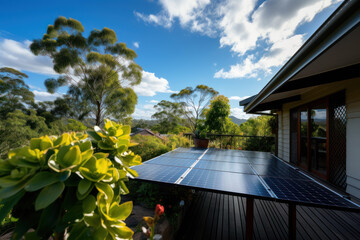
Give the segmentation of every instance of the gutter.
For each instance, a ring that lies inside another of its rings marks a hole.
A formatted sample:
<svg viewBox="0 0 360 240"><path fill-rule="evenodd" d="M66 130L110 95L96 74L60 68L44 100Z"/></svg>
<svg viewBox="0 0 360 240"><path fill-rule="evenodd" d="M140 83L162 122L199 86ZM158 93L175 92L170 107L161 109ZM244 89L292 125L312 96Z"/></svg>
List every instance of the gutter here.
<svg viewBox="0 0 360 240"><path fill-rule="evenodd" d="M293 77L329 48L360 23L360 0L350 0L348 1L344 1L338 8L318 29L276 74L251 102L244 107L244 112L250 113L259 104L263 101L281 86Z"/></svg>

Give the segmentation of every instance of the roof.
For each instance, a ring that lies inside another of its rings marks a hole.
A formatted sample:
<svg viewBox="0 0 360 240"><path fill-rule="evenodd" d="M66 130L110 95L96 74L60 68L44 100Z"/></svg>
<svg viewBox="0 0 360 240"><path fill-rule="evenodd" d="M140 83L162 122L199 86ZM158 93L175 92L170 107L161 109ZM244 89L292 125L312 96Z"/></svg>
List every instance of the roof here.
<svg viewBox="0 0 360 240"><path fill-rule="evenodd" d="M130 136L134 136L138 134L144 133L148 133L146 134L157 137L162 140L164 139L160 136L161 135L156 134L150 130L149 129L137 128L135 131L130 134Z"/></svg>
<svg viewBox="0 0 360 240"><path fill-rule="evenodd" d="M319 28L290 59L275 75L263 89L256 95L240 102L240 105L245 105L244 110L248 113L254 113L266 110L280 109L283 103L300 100L303 93L318 85L360 77L360 46L360 1L356 0L349 1L344 1L339 7Z"/></svg>

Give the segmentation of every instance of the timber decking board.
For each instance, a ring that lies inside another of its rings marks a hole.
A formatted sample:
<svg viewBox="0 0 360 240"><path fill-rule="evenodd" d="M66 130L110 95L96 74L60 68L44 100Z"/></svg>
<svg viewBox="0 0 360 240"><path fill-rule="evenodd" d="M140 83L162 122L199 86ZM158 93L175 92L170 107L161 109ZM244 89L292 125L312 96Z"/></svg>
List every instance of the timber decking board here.
<svg viewBox="0 0 360 240"><path fill-rule="evenodd" d="M246 198L242 197L210 192L199 192L189 207L179 231L175 239L213 239L220 240L245 239L246 226L245 221ZM353 240L360 239L360 213L348 212L303 206L297 206L297 221L296 230L297 239L327 239L331 240L342 239L349 239ZM254 240L261 239L275 240L288 239L288 204L264 200L254 200Z"/></svg>

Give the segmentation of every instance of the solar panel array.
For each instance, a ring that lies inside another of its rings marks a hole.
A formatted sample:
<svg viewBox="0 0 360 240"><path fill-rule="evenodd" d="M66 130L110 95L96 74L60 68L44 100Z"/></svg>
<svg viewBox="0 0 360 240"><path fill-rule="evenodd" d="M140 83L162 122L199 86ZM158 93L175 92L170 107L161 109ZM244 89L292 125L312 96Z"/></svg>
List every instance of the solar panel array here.
<svg viewBox="0 0 360 240"><path fill-rule="evenodd" d="M138 179L149 181L174 184L201 189L210 190L240 195L275 199L319 206L337 207L344 208L359 208L359 206L315 181L295 168L276 158L269 153L249 151L210 149L179 148L141 164L132 168L137 171L139 175Z"/></svg>

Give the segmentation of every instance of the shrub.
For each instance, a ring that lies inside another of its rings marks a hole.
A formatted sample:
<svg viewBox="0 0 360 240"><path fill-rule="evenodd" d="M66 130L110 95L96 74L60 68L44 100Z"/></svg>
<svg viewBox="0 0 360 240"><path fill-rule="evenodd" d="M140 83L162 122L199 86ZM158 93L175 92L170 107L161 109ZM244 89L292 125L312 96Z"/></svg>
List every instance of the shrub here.
<svg viewBox="0 0 360 240"><path fill-rule="evenodd" d="M30 139L30 145L10 151L6 160L0 160L0 194L1 198L0 223L12 209L13 216L19 219L15 226L12 239L20 239L23 235L27 239L48 239L51 235L58 239L63 238L66 229L69 239L106 239L131 238L133 234L132 230L127 227L124 221L130 214L132 210L132 202L127 202L120 204L121 199L120 195L129 193L125 183L128 175L137 176L136 172L128 167L141 164L141 158L127 149L135 144L130 143L130 126L123 126L105 119L105 126L103 130L97 127L87 133L65 133L59 137L51 136ZM34 232L27 231L34 228Z"/></svg>
<svg viewBox="0 0 360 240"><path fill-rule="evenodd" d="M138 143L138 145L132 148L133 152L136 154L140 155L143 160L144 161L148 160L160 155L169 151L169 150L168 146L164 144L164 143L160 138L153 136L146 136L142 135L138 134L140 135L135 135L132 139L133 141Z"/></svg>

